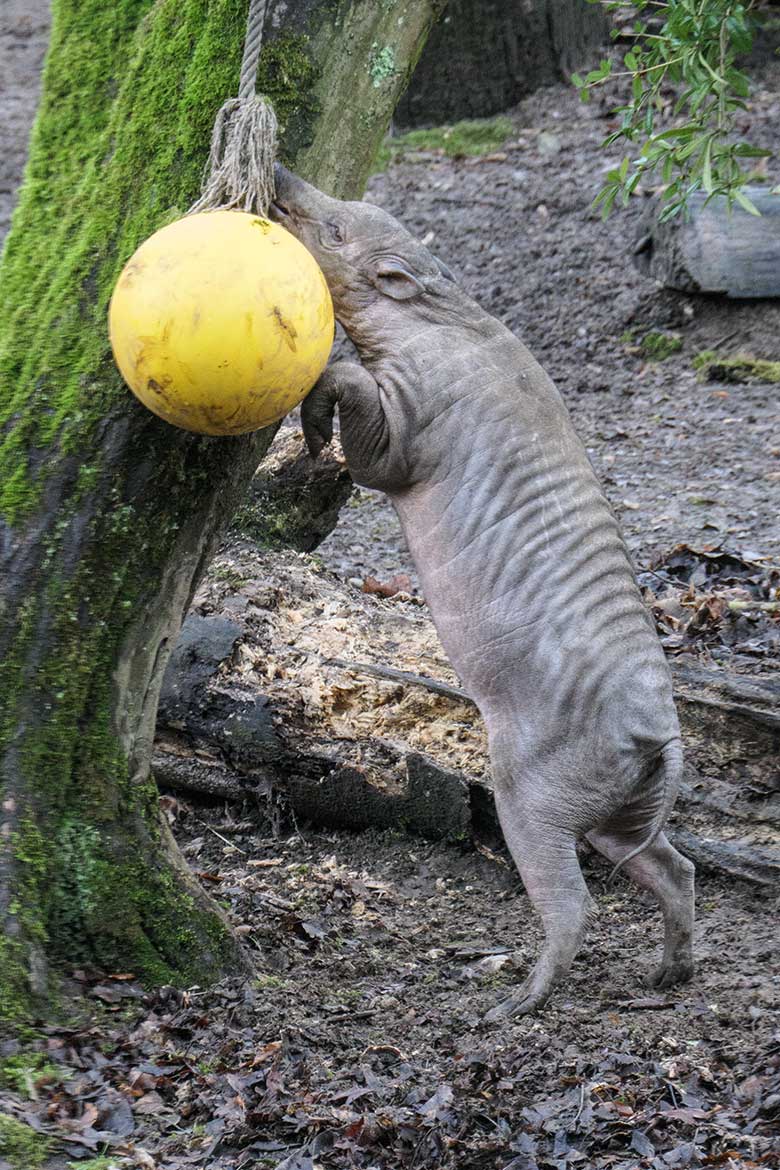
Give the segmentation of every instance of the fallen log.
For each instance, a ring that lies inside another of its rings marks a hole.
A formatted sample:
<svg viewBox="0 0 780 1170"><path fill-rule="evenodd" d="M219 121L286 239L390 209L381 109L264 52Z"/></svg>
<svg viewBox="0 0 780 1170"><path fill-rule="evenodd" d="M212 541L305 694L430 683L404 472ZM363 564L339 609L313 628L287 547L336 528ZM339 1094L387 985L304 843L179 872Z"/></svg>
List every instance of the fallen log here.
<svg viewBox="0 0 780 1170"><path fill-rule="evenodd" d="M424 607L365 594L326 573L304 555L262 552L245 543L231 548L200 589L172 657L162 691L153 769L161 785L214 798L268 805L281 800L296 817L321 826L355 829L399 827L431 838L463 839L475 834L497 835L484 729L472 702L459 686ZM769 678L736 676L676 659L672 666L690 765L673 835L700 866L762 885L776 884L780 867L780 829L776 766L780 716L780 686Z"/></svg>
<svg viewBox="0 0 780 1170"><path fill-rule="evenodd" d="M659 222L660 205L654 205L644 220L634 252L636 264L640 270L668 287L686 292L720 293L732 298L780 297L780 198L766 188L750 187L744 191L762 214L755 216L736 205L729 211L725 197L717 197L708 202L705 193L697 192L689 199L689 213Z"/></svg>
<svg viewBox="0 0 780 1170"><path fill-rule="evenodd" d="M182 749L178 744L173 748L165 735L158 737L153 755L152 769L158 784L161 788L198 794L205 797L232 802L243 802L257 795L258 790L251 782L248 774L231 769L222 759L213 757L207 761L195 755L191 749ZM267 779L266 788L271 783Z"/></svg>
<svg viewBox="0 0 780 1170"><path fill-rule="evenodd" d="M773 887L780 881L780 859L760 850L747 846L699 836L679 827L674 827L669 834L673 843L683 854L691 859L700 870L721 873L762 886Z"/></svg>
<svg viewBox="0 0 780 1170"><path fill-rule="evenodd" d="M745 819L764 818L780 825L780 680L766 676L750 677L730 674L722 669L715 670L673 659L671 663L676 700L688 755L705 775L726 780L726 786L720 785L721 797L728 801L731 814Z"/></svg>

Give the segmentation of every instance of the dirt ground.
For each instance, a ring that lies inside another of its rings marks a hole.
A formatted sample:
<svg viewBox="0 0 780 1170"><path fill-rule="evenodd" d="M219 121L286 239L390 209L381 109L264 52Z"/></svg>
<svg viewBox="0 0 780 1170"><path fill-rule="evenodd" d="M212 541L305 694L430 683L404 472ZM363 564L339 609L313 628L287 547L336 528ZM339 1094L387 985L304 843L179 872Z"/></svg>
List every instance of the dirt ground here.
<svg viewBox="0 0 780 1170"><path fill-rule="evenodd" d="M780 1040L775 1030L778 995L776 914L771 896L708 879L699 882L698 978L686 989L659 994L644 989L642 979L659 955L659 915L621 879L606 891L604 866L586 861L586 874L599 906L588 940L568 981L539 1015L488 1028L481 1017L522 975L539 942L539 930L507 860L489 849L445 848L394 834L295 833L286 839L264 836L255 816L241 822L212 810L186 809L166 802L189 861L228 910L258 960L256 979L226 983L213 990L145 995L127 978L75 972L97 1009L82 1026L51 1030L41 1048L48 1068L22 1115L65 1138L70 1160L110 1149L123 1166L162 1170L191 1166L324 1170L331 1167L531 1170L535 1168L711 1166L742 1168L778 1166L777 1115L780 1098Z"/></svg>
<svg viewBox="0 0 780 1170"><path fill-rule="evenodd" d="M304 827L280 838L262 818L165 799L165 806L190 862L225 907L257 958L258 976L210 991L143 993L132 979L78 969L73 976L95 1003L95 1015L69 1028L49 1029L38 1043L47 1072L0 1088L0 1107L66 1139L51 1168L110 1152L111 1162L145 1170L252 1167L300 1170L335 1167L530 1170L539 1167L779 1166L780 1057L777 904L771 893L705 876L698 884L697 977L693 985L660 995L643 990L642 979L659 955L659 914L621 876L606 890L604 865L588 856L584 866L599 909L571 977L539 1015L488 1029L481 1017L524 974L540 940L540 930L507 859L497 846L439 846L388 833L318 833ZM584 106L563 85L541 91L510 112L516 133L494 159L465 162L419 154L372 179L368 194L425 239L481 302L520 334L559 384L641 566L675 543L733 545L746 555L775 556L780 545L780 433L776 387L700 384L691 362L703 348L778 359L780 307L769 303L733 304L666 293L635 271L629 256L645 201L642 196L604 225L588 209L603 174L618 158L598 147L610 124L603 105ZM6 227L22 164L46 33L47 5L40 0L4 0L0 14L0 237ZM326 567L351 580L410 571L394 515L380 497L360 491L318 554ZM753 141L775 147L780 139L780 64L769 56L759 69L747 121ZM658 329L679 333L683 348L663 362L648 362L637 347L643 333ZM0 1054L0 1063L19 1054L11 1043Z"/></svg>
<svg viewBox="0 0 780 1170"><path fill-rule="evenodd" d="M38 94L40 71L47 43L49 23L49 4L42 0L3 0L0 10L0 244L7 232L17 189L26 157L27 143Z"/></svg>

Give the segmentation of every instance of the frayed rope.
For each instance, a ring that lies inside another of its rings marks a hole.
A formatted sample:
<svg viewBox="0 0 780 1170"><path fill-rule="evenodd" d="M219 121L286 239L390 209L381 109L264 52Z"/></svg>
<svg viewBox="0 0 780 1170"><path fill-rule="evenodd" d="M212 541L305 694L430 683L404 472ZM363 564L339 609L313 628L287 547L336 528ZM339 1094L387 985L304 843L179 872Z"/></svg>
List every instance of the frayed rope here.
<svg viewBox="0 0 780 1170"><path fill-rule="evenodd" d="M239 96L225 102L218 113L212 134L210 153L200 197L189 210L188 214L217 209L238 209L266 217L274 192L274 165L277 148L277 120L270 102L255 91L263 28L268 0L250 0L239 91Z"/></svg>
<svg viewBox="0 0 780 1170"><path fill-rule="evenodd" d="M238 209L266 216L274 194L274 167L277 139L277 121L272 108L261 95L252 95L249 99L233 98L226 102L218 113L213 130L209 160L201 195L190 209L190 213L218 209Z"/></svg>

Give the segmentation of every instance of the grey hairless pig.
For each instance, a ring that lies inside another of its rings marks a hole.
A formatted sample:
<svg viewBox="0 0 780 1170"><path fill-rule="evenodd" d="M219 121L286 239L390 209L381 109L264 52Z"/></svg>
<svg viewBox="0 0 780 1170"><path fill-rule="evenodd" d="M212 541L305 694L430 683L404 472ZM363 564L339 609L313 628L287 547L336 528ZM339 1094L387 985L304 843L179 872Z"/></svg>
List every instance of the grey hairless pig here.
<svg viewBox="0 0 780 1170"><path fill-rule="evenodd" d="M689 979L692 973L693 865L673 848L662 831L680 783L682 751L668 667L635 581L624 541L558 391L522 343L461 290L446 269L390 215L373 205L331 199L279 166L273 217L306 245L322 266L338 316L363 363L339 361L328 368L303 404L303 428L313 457L331 440L334 410L339 409L341 442L355 482L388 493L398 515L441 641L487 725L497 808L505 837L529 896L544 922L545 942L537 963L519 990L489 1013L488 1020L538 1007L569 968L581 943L592 903L577 860L576 843L583 836L659 900L665 923L664 958L652 981L659 988Z"/></svg>

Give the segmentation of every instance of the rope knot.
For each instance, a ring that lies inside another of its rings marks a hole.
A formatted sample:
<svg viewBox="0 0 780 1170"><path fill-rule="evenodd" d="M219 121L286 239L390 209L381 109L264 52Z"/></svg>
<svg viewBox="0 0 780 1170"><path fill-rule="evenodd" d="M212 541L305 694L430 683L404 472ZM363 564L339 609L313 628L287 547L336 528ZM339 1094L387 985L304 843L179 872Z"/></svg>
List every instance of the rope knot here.
<svg viewBox="0 0 780 1170"><path fill-rule="evenodd" d="M218 112L212 133L210 152L200 197L189 210L188 214L215 209L238 209L266 217L274 193L274 163L276 158L278 129L276 117L268 99L255 92L263 29L268 0L250 0L238 97L227 100Z"/></svg>

